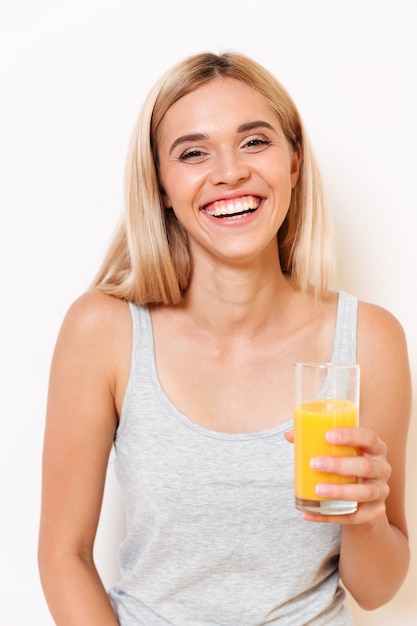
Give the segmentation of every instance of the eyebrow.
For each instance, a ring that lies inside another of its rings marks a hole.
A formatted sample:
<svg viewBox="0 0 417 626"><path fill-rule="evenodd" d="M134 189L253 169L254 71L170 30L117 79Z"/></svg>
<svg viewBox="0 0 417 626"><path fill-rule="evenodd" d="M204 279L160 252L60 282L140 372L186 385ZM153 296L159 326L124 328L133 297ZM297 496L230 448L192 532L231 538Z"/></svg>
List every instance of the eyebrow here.
<svg viewBox="0 0 417 626"><path fill-rule="evenodd" d="M171 146L169 152L169 156L177 146L183 143L201 141L208 139L208 135L200 133L191 133L179 137L175 140ZM273 131L277 130L269 123L261 120L260 120L251 122L245 123L241 125L237 128L237 132L240 133L249 131L253 130L257 128L266 128Z"/></svg>
<svg viewBox="0 0 417 626"><path fill-rule="evenodd" d="M170 147L169 154L170 155L177 146L183 143L199 141L208 139L208 135L199 133L193 133L185 135L184 135L177 138Z"/></svg>
<svg viewBox="0 0 417 626"><path fill-rule="evenodd" d="M250 122L240 125L237 130L239 132L244 132L252 130L258 128L266 128L270 130L275 131L276 129L269 123L265 121L260 120L256 121Z"/></svg>

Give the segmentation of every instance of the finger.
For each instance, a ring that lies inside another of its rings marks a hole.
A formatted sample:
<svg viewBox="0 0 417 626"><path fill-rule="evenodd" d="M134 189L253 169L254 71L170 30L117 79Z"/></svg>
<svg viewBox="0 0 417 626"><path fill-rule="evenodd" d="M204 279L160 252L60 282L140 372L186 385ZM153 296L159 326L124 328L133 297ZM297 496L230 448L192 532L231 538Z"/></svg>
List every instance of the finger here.
<svg viewBox="0 0 417 626"><path fill-rule="evenodd" d="M326 440L330 443L336 445L350 446L364 450L370 454L378 455L379 454L386 455L386 445L376 434L373 430L361 427L357 427L355 428L341 428L328 430L326 433Z"/></svg>
<svg viewBox="0 0 417 626"><path fill-rule="evenodd" d="M386 484L373 481L366 481L350 484L346 484L320 483L316 485L315 492L319 497L334 500L339 500L363 503L369 503L379 501L384 503L389 492L388 486Z"/></svg>
<svg viewBox="0 0 417 626"><path fill-rule="evenodd" d="M347 514L333 515L317 514L309 512L303 512L303 520L307 521L319 523L327 523L346 524L350 524L354 523L357 518L358 513L356 512Z"/></svg>
<svg viewBox="0 0 417 626"><path fill-rule="evenodd" d="M294 443L294 431L292 430L288 431L287 430L284 434L284 438L290 443Z"/></svg>
<svg viewBox="0 0 417 626"><path fill-rule="evenodd" d="M317 472L327 474L335 474L341 476L352 476L367 480L379 480L387 482L391 474L391 468L385 457L374 457L366 454L355 456L325 456L313 457L310 462L310 467Z"/></svg>
<svg viewBox="0 0 417 626"><path fill-rule="evenodd" d="M303 518L307 521L326 523L335 523L344 525L361 524L371 523L373 525L376 519L386 516L386 511L385 500L379 500L367 502L366 501L362 502L358 499L349 501L358 501L358 507L356 511L352 513L335 515L336 514L330 515L308 512L303 512Z"/></svg>

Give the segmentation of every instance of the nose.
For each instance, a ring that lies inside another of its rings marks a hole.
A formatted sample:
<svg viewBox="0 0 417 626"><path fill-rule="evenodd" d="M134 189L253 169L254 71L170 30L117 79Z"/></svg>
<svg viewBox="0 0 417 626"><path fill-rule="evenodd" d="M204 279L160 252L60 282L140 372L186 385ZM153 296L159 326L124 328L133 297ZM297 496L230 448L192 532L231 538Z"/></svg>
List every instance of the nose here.
<svg viewBox="0 0 417 626"><path fill-rule="evenodd" d="M250 175L250 169L247 163L234 151L228 150L217 154L213 162L213 167L211 173L211 180L212 184L217 185L224 184L233 185L249 177Z"/></svg>

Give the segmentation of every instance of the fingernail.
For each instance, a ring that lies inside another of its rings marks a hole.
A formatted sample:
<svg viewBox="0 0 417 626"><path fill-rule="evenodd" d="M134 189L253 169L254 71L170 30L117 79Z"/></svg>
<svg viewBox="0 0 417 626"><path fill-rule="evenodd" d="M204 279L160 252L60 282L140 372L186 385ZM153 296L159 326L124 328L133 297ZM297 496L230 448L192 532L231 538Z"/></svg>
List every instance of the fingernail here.
<svg viewBox="0 0 417 626"><path fill-rule="evenodd" d="M340 442L341 440L341 436L339 432L337 431L327 431L326 434L326 440L330 443L331 443L335 444Z"/></svg>
<svg viewBox="0 0 417 626"><path fill-rule="evenodd" d="M325 469L326 467L326 462L324 458L320 457L315 457L310 460L310 465L311 469L312 469L320 471Z"/></svg>
<svg viewBox="0 0 417 626"><path fill-rule="evenodd" d="M320 496L325 496L323 497L330 495L331 488L328 485L324 484L317 484L315 488L315 493Z"/></svg>

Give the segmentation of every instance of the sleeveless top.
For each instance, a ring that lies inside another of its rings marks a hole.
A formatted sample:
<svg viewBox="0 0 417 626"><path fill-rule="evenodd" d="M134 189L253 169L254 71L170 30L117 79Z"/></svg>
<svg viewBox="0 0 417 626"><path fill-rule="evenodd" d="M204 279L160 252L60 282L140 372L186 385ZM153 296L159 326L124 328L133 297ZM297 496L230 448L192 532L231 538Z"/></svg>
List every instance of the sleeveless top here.
<svg viewBox="0 0 417 626"><path fill-rule="evenodd" d="M306 624L344 626L354 623L344 604L344 592L339 585L338 562L340 547L340 525L307 523L295 508L293 489L293 446L284 439L284 432L292 428L292 419L272 429L242 434L228 434L212 431L197 424L178 411L165 394L159 382L155 364L151 320L148 309L130 304L133 321L133 344L131 369L115 444L115 468L126 510L126 537L118 552L122 579L108 591L120 626L256 626L275 624L302 626ZM339 292L332 362L356 363L356 335L357 299Z"/></svg>

